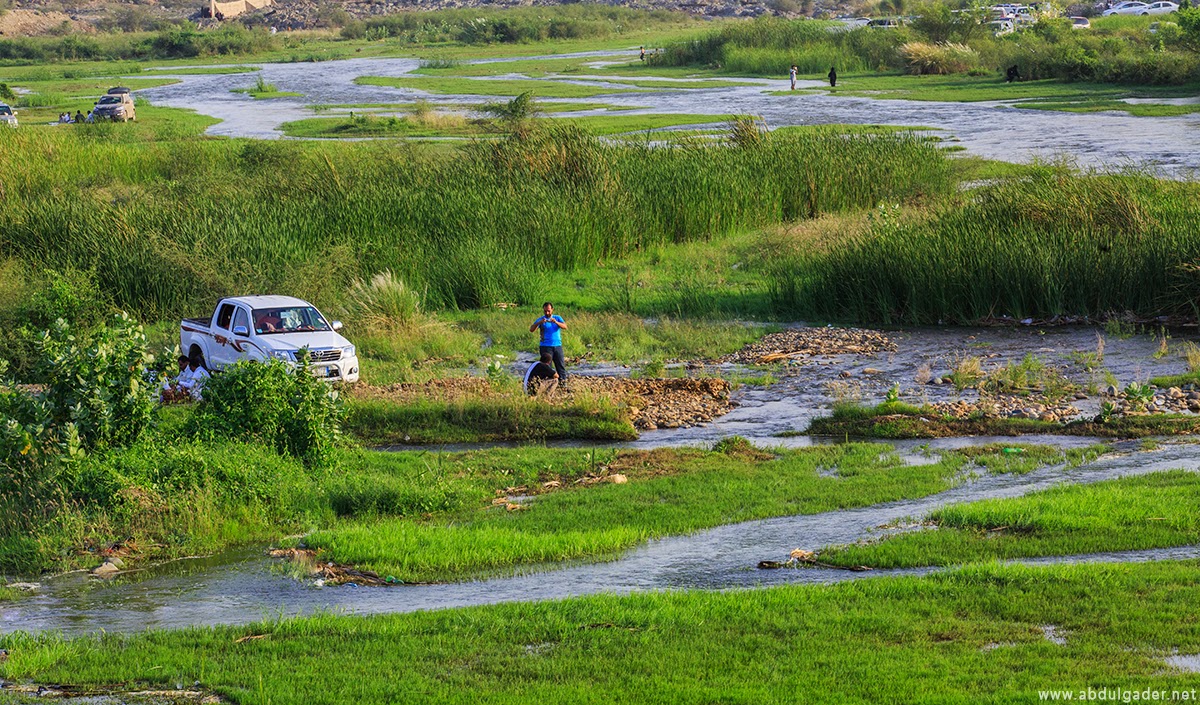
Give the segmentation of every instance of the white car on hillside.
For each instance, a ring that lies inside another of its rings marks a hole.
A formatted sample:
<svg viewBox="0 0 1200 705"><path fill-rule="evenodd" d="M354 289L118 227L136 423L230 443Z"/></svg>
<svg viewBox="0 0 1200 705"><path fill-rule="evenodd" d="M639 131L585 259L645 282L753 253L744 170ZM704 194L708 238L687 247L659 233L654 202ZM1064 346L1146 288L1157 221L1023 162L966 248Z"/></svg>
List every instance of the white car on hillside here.
<svg viewBox="0 0 1200 705"><path fill-rule="evenodd" d="M15 111L11 107L6 104L0 103L0 124L5 124L11 128L18 128L18 122Z"/></svg>
<svg viewBox="0 0 1200 705"><path fill-rule="evenodd" d="M190 358L199 356L204 367L210 371L219 371L241 360L261 361L277 358L293 364L306 357L312 374L330 381L355 382L359 380L359 364L355 346L337 332L343 327L340 321L329 322L312 304L297 298L284 296L246 296L226 298L219 301L211 317L206 319L184 319L181 324L180 350Z"/></svg>
<svg viewBox="0 0 1200 705"><path fill-rule="evenodd" d="M1155 15L1168 14L1175 12L1180 8L1175 2L1162 1L1150 3L1149 7L1143 14Z"/></svg>
<svg viewBox="0 0 1200 705"><path fill-rule="evenodd" d="M1103 12L1103 16L1120 15L1139 15L1148 14L1148 10L1150 6L1148 3L1133 1L1122 2Z"/></svg>

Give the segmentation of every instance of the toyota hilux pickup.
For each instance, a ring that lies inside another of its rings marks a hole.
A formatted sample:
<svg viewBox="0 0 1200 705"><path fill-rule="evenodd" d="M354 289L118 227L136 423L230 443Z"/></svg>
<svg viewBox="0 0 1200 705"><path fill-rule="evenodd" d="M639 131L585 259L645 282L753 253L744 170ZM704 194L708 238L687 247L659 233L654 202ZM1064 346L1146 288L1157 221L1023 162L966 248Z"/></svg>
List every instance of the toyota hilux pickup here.
<svg viewBox="0 0 1200 705"><path fill-rule="evenodd" d="M219 300L210 318L184 319L181 324L180 349L190 358L199 355L205 368L211 371L219 371L241 360L263 361L273 358L296 364L305 354L312 373L329 381L356 382L359 378L359 363L354 345L337 332L343 327L340 321L329 322L312 304L297 298L284 296L242 296Z"/></svg>

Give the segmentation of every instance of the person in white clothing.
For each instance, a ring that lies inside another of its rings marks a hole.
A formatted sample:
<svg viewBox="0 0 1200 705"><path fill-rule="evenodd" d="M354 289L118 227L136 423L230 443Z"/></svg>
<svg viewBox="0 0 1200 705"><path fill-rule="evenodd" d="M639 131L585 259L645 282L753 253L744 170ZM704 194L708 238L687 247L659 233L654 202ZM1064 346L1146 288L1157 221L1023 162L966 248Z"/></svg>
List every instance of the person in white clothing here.
<svg viewBox="0 0 1200 705"><path fill-rule="evenodd" d="M188 357L181 355L177 358L178 372L176 378L164 378L162 382L160 398L163 403L169 403L182 400L190 397L190 390L184 386L191 377L190 362Z"/></svg>
<svg viewBox="0 0 1200 705"><path fill-rule="evenodd" d="M190 358L185 380L181 374L180 388L187 390L193 399L200 400L202 389L205 383L211 376L202 363L202 359L200 355L195 355Z"/></svg>

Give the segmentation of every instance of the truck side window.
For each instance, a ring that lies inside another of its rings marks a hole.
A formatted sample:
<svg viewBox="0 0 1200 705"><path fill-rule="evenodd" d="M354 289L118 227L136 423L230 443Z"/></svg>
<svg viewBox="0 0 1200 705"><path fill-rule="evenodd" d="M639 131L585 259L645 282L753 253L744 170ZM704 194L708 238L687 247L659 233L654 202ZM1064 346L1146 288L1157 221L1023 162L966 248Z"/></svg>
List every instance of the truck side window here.
<svg viewBox="0 0 1200 705"><path fill-rule="evenodd" d="M234 316L233 323L234 330L240 326L244 327L248 335L249 332L249 320L248 315L244 309L238 308Z"/></svg>
<svg viewBox="0 0 1200 705"><path fill-rule="evenodd" d="M217 326L223 329L228 330L230 327L230 323L235 307L233 304L225 304L220 307L217 319Z"/></svg>

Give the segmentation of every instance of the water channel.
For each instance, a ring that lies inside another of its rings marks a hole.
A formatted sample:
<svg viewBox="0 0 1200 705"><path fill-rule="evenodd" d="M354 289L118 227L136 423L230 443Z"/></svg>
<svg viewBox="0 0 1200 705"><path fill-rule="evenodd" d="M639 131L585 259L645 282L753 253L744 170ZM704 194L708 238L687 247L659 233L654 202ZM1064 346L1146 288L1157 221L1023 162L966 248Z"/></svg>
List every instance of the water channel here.
<svg viewBox="0 0 1200 705"><path fill-rule="evenodd" d="M664 90L600 95L587 100L636 109L624 114L654 113L707 114L750 114L762 116L770 126L833 124L883 124L929 128L981 157L1021 162L1067 158L1081 166L1101 168L1145 167L1173 177L1191 177L1200 166L1200 114L1174 117L1135 117L1119 112L1081 114L1014 108L1004 102L956 103L845 97L823 91L773 95L788 88L785 77L775 80L749 80L753 85L681 89L663 80ZM281 123L314 116L313 105L399 103L420 99L436 103L479 103L494 98L431 94L416 89L358 85L352 81L361 76L405 76L420 67L417 59L370 58L308 63L259 64L261 72L217 75L175 75L164 69L159 75L177 78L179 83L138 92L156 104L192 109L223 121L208 130L213 135L278 138ZM258 77L284 91L300 93L300 97L260 100L230 90L253 86ZM517 58L611 57L632 60L636 54L625 52L594 52L544 57ZM602 86L620 85L577 75L550 79ZM801 88L820 89L820 82L802 82Z"/></svg>

